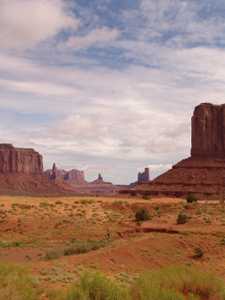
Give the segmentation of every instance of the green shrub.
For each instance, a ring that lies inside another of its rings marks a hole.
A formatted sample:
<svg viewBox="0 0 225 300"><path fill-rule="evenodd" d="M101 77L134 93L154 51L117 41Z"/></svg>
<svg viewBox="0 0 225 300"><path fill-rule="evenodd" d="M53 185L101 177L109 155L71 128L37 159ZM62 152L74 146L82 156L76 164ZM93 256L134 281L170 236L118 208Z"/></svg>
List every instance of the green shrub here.
<svg viewBox="0 0 225 300"><path fill-rule="evenodd" d="M139 300L187 300L202 299L215 300L213 299L221 300L225 300L225 284L219 279L212 275L205 272L200 272L193 268L189 267L168 267L170 268L165 268L158 271L154 271L146 273L140 277L134 285L132 289L132 299Z"/></svg>
<svg viewBox="0 0 225 300"><path fill-rule="evenodd" d="M47 251L44 258L46 260L53 260L58 258L64 255L64 256L68 256L72 255L81 254L96 250L106 246L110 241L109 239L107 240L83 240L85 241L79 240L74 240L72 244L69 246L63 249L51 250Z"/></svg>
<svg viewBox="0 0 225 300"><path fill-rule="evenodd" d="M6 248L21 247L23 245L22 242L18 241L0 241L0 248Z"/></svg>
<svg viewBox="0 0 225 300"><path fill-rule="evenodd" d="M135 218L137 222L141 222L146 221L151 219L150 215L147 209L145 208L139 208L136 212L135 214Z"/></svg>
<svg viewBox="0 0 225 300"><path fill-rule="evenodd" d="M184 224L188 222L188 217L184 212L180 212L177 217L177 222L176 220L177 224Z"/></svg>
<svg viewBox="0 0 225 300"><path fill-rule="evenodd" d="M192 203L197 202L197 197L192 193L188 193L186 199L187 203Z"/></svg>
<svg viewBox="0 0 225 300"><path fill-rule="evenodd" d="M37 286L33 278L29 276L26 270L17 266L6 264L1 263L0 266L0 300L35 300L39 299L38 297Z"/></svg>
<svg viewBox="0 0 225 300"><path fill-rule="evenodd" d="M105 247L108 242L109 241L103 240L90 240L84 241L76 240L78 241L74 241L72 245L64 250L64 255L67 256L76 254L80 254L85 253L99 249L103 247Z"/></svg>
<svg viewBox="0 0 225 300"><path fill-rule="evenodd" d="M198 259L202 258L204 254L203 250L199 247L198 247L194 249L194 253L193 258Z"/></svg>
<svg viewBox="0 0 225 300"><path fill-rule="evenodd" d="M49 250L51 251L47 251L47 253L46 253L44 258L46 259L44 260L53 260L58 258L63 255L62 254L60 251L54 250Z"/></svg>
<svg viewBox="0 0 225 300"><path fill-rule="evenodd" d="M108 278L103 274L96 272L86 272L82 274L80 280L76 283L64 294L56 292L52 293L51 300L207 300L225 300L225 285L223 281L213 275L206 272L201 272L191 267L170 267L161 269L158 271L151 271L143 274L139 278L132 282L130 286L126 286L122 285L116 281Z"/></svg>
<svg viewBox="0 0 225 300"><path fill-rule="evenodd" d="M106 277L103 274L95 272L85 272L81 277L80 281L71 288L66 295L65 300L130 300L128 289L123 286L115 281Z"/></svg>

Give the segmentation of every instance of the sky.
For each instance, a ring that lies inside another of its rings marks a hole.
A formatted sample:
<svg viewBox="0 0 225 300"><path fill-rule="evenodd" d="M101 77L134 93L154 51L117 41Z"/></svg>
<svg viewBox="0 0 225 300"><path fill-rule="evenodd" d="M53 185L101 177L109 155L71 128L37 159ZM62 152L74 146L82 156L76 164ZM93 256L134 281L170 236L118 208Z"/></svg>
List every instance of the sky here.
<svg viewBox="0 0 225 300"><path fill-rule="evenodd" d="M0 142L13 144L19 147L32 147L43 155L45 168L49 168L55 161L60 168L70 169L75 168L84 170L88 180L93 180L100 171L105 179L114 183L127 184L136 180L137 172L149 165L152 178L168 169L179 160L190 155L191 116L195 106L202 102L209 102L219 104L225 102L225 1L221 0L56 0L0 0Z"/></svg>

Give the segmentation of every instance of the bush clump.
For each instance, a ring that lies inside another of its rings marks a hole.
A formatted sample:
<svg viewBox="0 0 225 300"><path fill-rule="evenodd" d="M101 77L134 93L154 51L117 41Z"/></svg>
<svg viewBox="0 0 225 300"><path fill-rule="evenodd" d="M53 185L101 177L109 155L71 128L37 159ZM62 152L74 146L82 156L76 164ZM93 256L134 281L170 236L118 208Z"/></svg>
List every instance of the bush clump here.
<svg viewBox="0 0 225 300"><path fill-rule="evenodd" d="M117 282L113 280L108 278L104 275L100 273L96 272L86 272L81 276L80 281L72 286L72 287L67 293L65 300L122 300L130 300L128 289Z"/></svg>
<svg viewBox="0 0 225 300"><path fill-rule="evenodd" d="M62 249L50 250L45 254L45 260L54 260L62 256L67 256L79 254L82 254L96 250L97 250L106 246L110 241L110 239L105 239L101 240L75 240L71 245L67 247Z"/></svg>
<svg viewBox="0 0 225 300"><path fill-rule="evenodd" d="M177 217L177 221L176 222L178 225L187 223L188 221L188 217L184 212L180 212Z"/></svg>
<svg viewBox="0 0 225 300"><path fill-rule="evenodd" d="M1 263L0 266L0 300L38 300L39 298L37 285L34 279L29 275L25 269L14 265Z"/></svg>
<svg viewBox="0 0 225 300"><path fill-rule="evenodd" d="M78 282L74 284L64 295L58 295L50 299L59 300L206 300L225 300L225 285L223 281L213 275L206 272L201 272L191 267L170 267L168 268L164 268L157 271L152 271L145 273L132 282L130 286L121 285L118 281L113 280L98 272L87 272L83 274Z"/></svg>
<svg viewBox="0 0 225 300"><path fill-rule="evenodd" d="M90 240L84 241L76 240L78 241L74 241L72 245L64 250L64 255L66 256L78 254L81 254L96 250L105 247L108 242L109 241L103 240Z"/></svg>
<svg viewBox="0 0 225 300"><path fill-rule="evenodd" d="M197 197L192 193L188 193L186 199L187 203L193 203L197 202Z"/></svg>
<svg viewBox="0 0 225 300"><path fill-rule="evenodd" d="M136 211L135 216L136 223L137 222L142 222L147 221L151 219L150 215L147 209L145 208L140 208Z"/></svg>
<svg viewBox="0 0 225 300"><path fill-rule="evenodd" d="M225 286L224 282L213 275L206 272L201 272L193 268L189 267L168 267L170 268L165 268L158 271L154 271L143 274L136 282L132 289L132 293L133 299L138 300L149 300L147 299L156 300L175 300L206 299L211 300L215 299L220 300L225 300Z"/></svg>
<svg viewBox="0 0 225 300"><path fill-rule="evenodd" d="M204 255L204 254L203 250L199 247L198 247L194 249L194 253L193 258L195 259L199 259L203 257Z"/></svg>
<svg viewBox="0 0 225 300"><path fill-rule="evenodd" d="M51 251L47 251L47 253L46 253L44 258L46 259L44 260L53 260L58 259L61 255L61 253L59 251L55 250L49 250Z"/></svg>

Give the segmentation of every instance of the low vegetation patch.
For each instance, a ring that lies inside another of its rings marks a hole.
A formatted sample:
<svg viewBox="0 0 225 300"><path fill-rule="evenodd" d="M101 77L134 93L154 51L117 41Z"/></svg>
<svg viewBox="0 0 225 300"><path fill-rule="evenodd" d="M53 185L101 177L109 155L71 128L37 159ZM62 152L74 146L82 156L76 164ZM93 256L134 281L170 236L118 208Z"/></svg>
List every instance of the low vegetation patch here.
<svg viewBox="0 0 225 300"><path fill-rule="evenodd" d="M204 255L204 251L199 247L198 247L194 249L194 253L193 258L195 259L199 259L203 257Z"/></svg>
<svg viewBox="0 0 225 300"><path fill-rule="evenodd" d="M10 265L1 263L0 266L0 300L36 300L40 299L38 293L38 289L36 281L28 274L26 270L17 266Z"/></svg>
<svg viewBox="0 0 225 300"><path fill-rule="evenodd" d="M0 241L0 248L7 248L20 247L24 244L23 243L19 241Z"/></svg>
<svg viewBox="0 0 225 300"><path fill-rule="evenodd" d="M217 278L212 275L205 272L200 272L193 268L189 267L170 267L159 271L146 273L139 278L135 284L132 290L133 299L138 300L145 300L149 299L154 300L168 300L172 299L174 300L199 299L203 300L204 299L212 300L214 299L221 300L225 299L225 285L223 281Z"/></svg>
<svg viewBox="0 0 225 300"><path fill-rule="evenodd" d="M53 260L58 258L62 256L63 255L62 251L52 250L48 250L50 251L47 251L44 258L46 259L44 260Z"/></svg>
<svg viewBox="0 0 225 300"><path fill-rule="evenodd" d="M164 268L157 271L153 271L147 272L132 280L126 285L117 280L108 277L101 273L94 271L87 271L81 274L79 280L66 290L54 291L48 293L48 298L40 297L47 293L40 290L37 281L28 274L26 270L20 267L8 264L0 264L0 300L38 300L42 299L57 300L151 300L225 300L225 284L222 280L207 272L201 272L191 267L174 267Z"/></svg>
<svg viewBox="0 0 225 300"><path fill-rule="evenodd" d="M192 203L197 202L198 199L197 198L193 193L188 193L186 199L187 203Z"/></svg>
<svg viewBox="0 0 225 300"><path fill-rule="evenodd" d="M85 241L80 240L76 240L69 246L63 249L55 250L50 250L46 253L45 258L45 260L51 260L56 259L62 256L66 256L82 254L87 253L92 251L97 250L106 246L110 241L109 239L105 239L103 240L83 240Z"/></svg>
<svg viewBox="0 0 225 300"><path fill-rule="evenodd" d="M82 241L78 240L74 242L73 243L70 247L69 247L64 250L64 255L67 256L76 254L80 254L85 253L99 249L104 247L108 244L108 240L92 240Z"/></svg>
<svg viewBox="0 0 225 300"><path fill-rule="evenodd" d="M177 219L176 223L179 225L180 224L184 224L188 222L188 217L184 212L180 212L177 217Z"/></svg>
<svg viewBox="0 0 225 300"><path fill-rule="evenodd" d="M66 294L64 299L67 300L83 300L81 299L88 300L130 300L129 294L129 290L123 286L119 283L113 280L108 278L104 275L100 273L96 272L95 273L87 272L82 275L79 282L73 285Z"/></svg>
<svg viewBox="0 0 225 300"><path fill-rule="evenodd" d="M224 282L213 275L204 272L200 272L190 267L169 267L171 268L162 269L158 271L153 271L145 273L135 280L129 285L123 285L119 282L111 279L100 273L96 272L87 272L83 274L78 282L72 285L72 286L64 295L60 295L60 298L56 296L50 299L59 300L139 300L209 300L225 300L225 286Z"/></svg>
<svg viewBox="0 0 225 300"><path fill-rule="evenodd" d="M140 222L147 221L151 219L151 217L147 209L145 208L139 208L136 212L135 214L135 218L136 222Z"/></svg>

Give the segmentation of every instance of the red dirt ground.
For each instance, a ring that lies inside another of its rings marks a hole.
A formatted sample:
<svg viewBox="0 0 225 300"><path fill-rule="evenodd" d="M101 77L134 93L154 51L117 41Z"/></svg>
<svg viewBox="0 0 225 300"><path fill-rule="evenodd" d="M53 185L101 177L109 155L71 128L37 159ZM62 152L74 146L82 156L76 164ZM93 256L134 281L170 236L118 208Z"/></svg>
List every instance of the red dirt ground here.
<svg viewBox="0 0 225 300"><path fill-rule="evenodd" d="M142 271L168 265L194 265L202 269L209 270L225 278L225 206L217 202L200 202L196 204L187 204L183 199L164 198L145 200L132 198L128 199L93 197L70 197L44 198L1 196L0 201L0 261L13 262L28 266L35 275L39 277L42 286L46 288L53 287L66 286L76 279L80 272L87 268L103 270L107 273L124 280L129 280L129 278ZM69 256L59 255L54 259L46 259L46 253L63 253L64 248L72 246L75 240L106 240L106 247L83 254L77 254ZM136 211L140 206L147 209L152 217L150 221L141 224L136 224L134 217ZM176 225L177 214L182 211L189 217L187 224L182 225ZM201 248L204 254L202 258L198 259L194 258L195 248Z"/></svg>

